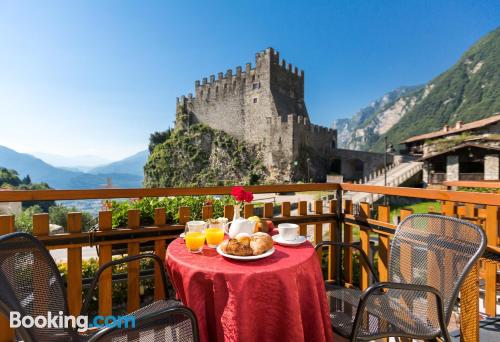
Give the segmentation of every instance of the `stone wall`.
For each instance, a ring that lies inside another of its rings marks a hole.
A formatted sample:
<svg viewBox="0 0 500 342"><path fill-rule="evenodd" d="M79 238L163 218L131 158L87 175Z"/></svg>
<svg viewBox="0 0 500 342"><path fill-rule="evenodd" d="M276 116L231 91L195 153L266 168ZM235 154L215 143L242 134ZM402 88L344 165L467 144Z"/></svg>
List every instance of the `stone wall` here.
<svg viewBox="0 0 500 342"><path fill-rule="evenodd" d="M500 178L500 169L499 154L489 154L491 155L486 155L484 161L484 179L487 180L499 180Z"/></svg>

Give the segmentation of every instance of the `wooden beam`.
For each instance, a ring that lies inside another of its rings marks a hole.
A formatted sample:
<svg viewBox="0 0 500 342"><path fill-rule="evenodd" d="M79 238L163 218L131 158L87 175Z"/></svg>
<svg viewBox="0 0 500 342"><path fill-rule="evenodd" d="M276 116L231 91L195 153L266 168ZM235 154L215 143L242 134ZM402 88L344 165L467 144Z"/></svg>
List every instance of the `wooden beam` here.
<svg viewBox="0 0 500 342"><path fill-rule="evenodd" d="M102 273L99 280L99 315L104 316L108 316L112 315L112 271L110 267ZM99 231L108 231L112 230L112 211L100 211L98 218ZM112 260L112 245L104 245L99 247L99 266L106 264Z"/></svg>
<svg viewBox="0 0 500 342"><path fill-rule="evenodd" d="M8 318L0 314L0 342L12 342L14 339L14 330L11 329ZM15 231L15 215L0 215L0 235L3 235L11 233Z"/></svg>
<svg viewBox="0 0 500 342"><path fill-rule="evenodd" d="M154 284L154 299L157 300L165 299L166 297L161 279L161 274L167 271L166 270L158 266L156 262L154 264L155 269ZM166 212L165 208L155 208L154 215L154 224L160 226L166 224ZM165 262L166 254L166 240L156 240L154 249L156 254ZM212 213L209 214L212 216ZM214 208L210 206L212 209Z"/></svg>
<svg viewBox="0 0 500 342"><path fill-rule="evenodd" d="M67 249L68 263L67 293L69 314L74 316L78 316L80 312L82 303L82 252L81 247L73 247ZM81 232L82 226L82 214L79 212L72 212L67 214L67 229L69 233L77 233Z"/></svg>
<svg viewBox="0 0 500 342"><path fill-rule="evenodd" d="M128 268L127 272L128 276L127 281L127 312L129 313L136 310L140 308L140 279L139 275L140 271L140 263L137 259L137 261L128 262ZM128 211L128 227L132 229L140 229L140 210L132 209ZM136 242L128 243L128 256L132 256L140 254L140 244Z"/></svg>

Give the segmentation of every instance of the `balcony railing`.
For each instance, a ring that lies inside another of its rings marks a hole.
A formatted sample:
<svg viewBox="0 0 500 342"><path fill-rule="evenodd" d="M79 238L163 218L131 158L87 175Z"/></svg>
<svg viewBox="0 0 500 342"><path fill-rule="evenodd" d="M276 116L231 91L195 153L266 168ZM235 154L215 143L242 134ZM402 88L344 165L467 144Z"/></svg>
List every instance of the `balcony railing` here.
<svg viewBox="0 0 500 342"><path fill-rule="evenodd" d="M497 263L500 254L499 228L500 194L473 193L364 185L342 183L338 184L312 184L248 186L247 190L257 193L300 192L311 191L334 192L336 199L325 202L318 200L311 203L312 213L308 213L308 202L298 201L296 214L292 215L292 202L282 202L280 214L275 216L273 203L264 203L261 215L276 224L283 222L299 223L301 235L307 235L307 225L313 225L313 243L322 242L324 223L328 228L327 240L353 242L353 231L359 230L359 242L363 250L369 255L370 237L376 236L378 243L378 273L381 281L387 280L390 242L396 227L390 220L391 207L382 205L372 207L367 203L360 203L355 210L352 202L341 197L345 191L370 193L389 196L406 197L442 201L442 215L459 217L475 222L485 229L488 240L487 252L469 275L461 292L461 341L479 341L479 276L484 284L484 311L489 316L496 316ZM140 210L128 210L128 222L126 227L112 228L112 211L99 211L97 231L90 233L81 231L81 213L69 213L68 218L67 233L49 235L49 215L43 213L33 215L33 234L43 241L47 249L68 249L68 265L67 288L70 314L78 314L82 304L82 246L99 245L99 264L111 261L113 246L126 244L128 255L140 254L141 247L148 243L161 258L165 257L166 244L176 238L191 215L191 207L179 207L179 221L174 224L166 224L165 208L155 208L154 213L154 224L146 227L140 225ZM116 189L80 190L0 191L0 202L15 202L31 200L74 200L181 196L222 195L230 193L231 187L203 187L195 188ZM340 255L331 248L328 252L328 278L353 283L354 272L352 255L344 255L344 272L340 272L340 265L335 262ZM140 270L137 264L130 264L127 270L127 311L134 311L140 304ZM112 274L104 272L99 282L98 312L104 316L112 314ZM15 231L15 217L11 215L0 215L0 235ZM10 341L12 337L7 321L0 317L0 341ZM368 265L361 264L359 285L363 289L369 286ZM155 298L160 300L164 295L161 290L159 273L164 271L155 268ZM209 204L202 207L201 215L205 219L212 217L213 209ZM251 203L244 206L244 217L253 216L255 208ZM400 220L413 212L408 209L401 209L396 213ZM233 206L224 206L224 216L232 218Z"/></svg>

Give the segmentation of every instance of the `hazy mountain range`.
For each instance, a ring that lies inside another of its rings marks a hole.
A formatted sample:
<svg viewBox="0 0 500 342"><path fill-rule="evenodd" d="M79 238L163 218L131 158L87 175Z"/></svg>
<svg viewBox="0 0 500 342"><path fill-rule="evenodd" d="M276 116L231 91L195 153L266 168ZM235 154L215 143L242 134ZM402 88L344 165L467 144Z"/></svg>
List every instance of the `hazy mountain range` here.
<svg viewBox="0 0 500 342"><path fill-rule="evenodd" d="M455 65L423 86L401 87L385 95L359 111L350 118L335 120L332 126L338 130L339 147L372 151L383 151L385 135L394 146L409 137L416 135L441 129L446 123L451 125L459 120L469 122L491 116L500 111L500 27L482 38L466 51Z"/></svg>
<svg viewBox="0 0 500 342"><path fill-rule="evenodd" d="M142 187L142 183L143 177L142 168L146 161L147 157L147 151L142 151L128 158L92 169L87 172L79 171L75 169L56 167L30 154L20 153L4 146L0 146L0 166L18 171L19 175L22 177L29 174L33 182L47 182L52 188L59 189L74 189L97 188L106 186L110 177L113 186L126 188L137 187Z"/></svg>

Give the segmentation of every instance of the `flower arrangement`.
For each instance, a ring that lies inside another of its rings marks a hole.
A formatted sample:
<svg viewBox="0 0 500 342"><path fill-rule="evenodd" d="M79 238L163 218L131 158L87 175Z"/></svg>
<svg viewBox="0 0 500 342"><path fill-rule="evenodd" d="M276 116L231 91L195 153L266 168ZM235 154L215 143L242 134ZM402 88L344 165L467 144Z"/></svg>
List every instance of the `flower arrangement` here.
<svg viewBox="0 0 500 342"><path fill-rule="evenodd" d="M254 197L252 192L245 191L243 187L239 186L236 186L231 189L231 194L237 202L239 202L242 206L245 202L248 203L252 202Z"/></svg>

